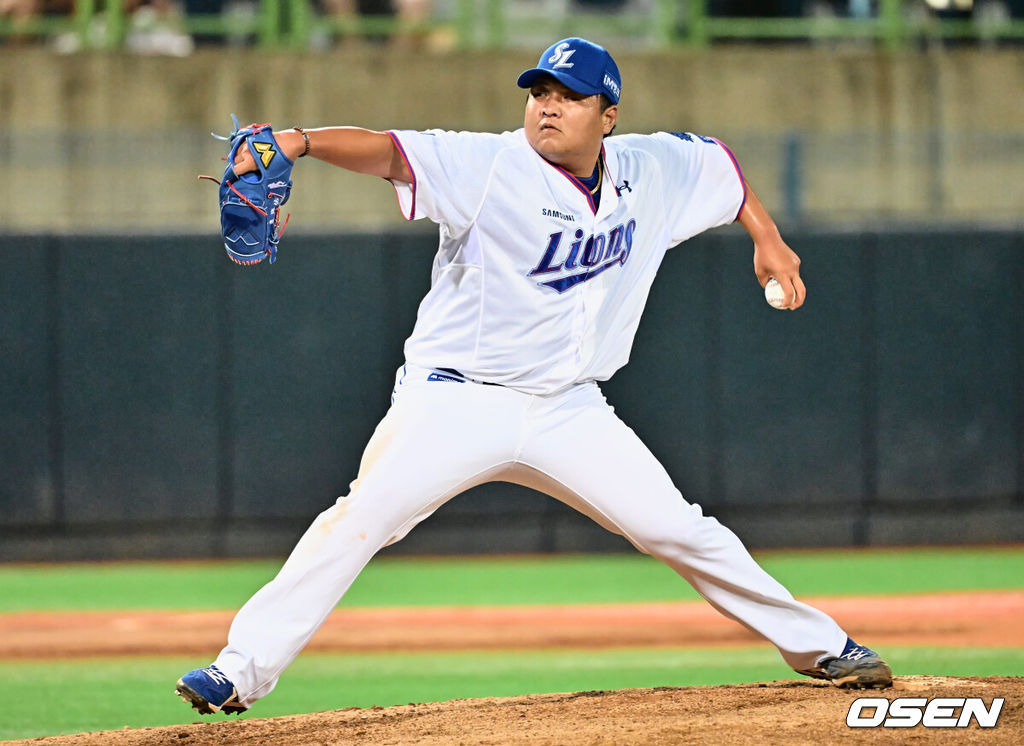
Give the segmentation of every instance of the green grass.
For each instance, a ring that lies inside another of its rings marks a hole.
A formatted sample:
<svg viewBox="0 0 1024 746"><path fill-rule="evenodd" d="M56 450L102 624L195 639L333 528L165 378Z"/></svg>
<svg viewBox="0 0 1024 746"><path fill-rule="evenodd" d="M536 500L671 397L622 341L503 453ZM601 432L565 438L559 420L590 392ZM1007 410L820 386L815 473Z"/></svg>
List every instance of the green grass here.
<svg viewBox="0 0 1024 746"><path fill-rule="evenodd" d="M690 649L570 650L396 654L304 654L289 669L272 696L260 702L251 716L265 717L342 708L529 693L656 686L683 686L790 678L794 676L769 645L725 650ZM346 606L487 605L644 602L697 598L691 589L666 567L640 554L497 558L378 558L364 571L342 603ZM0 739L195 722L197 716L171 694L175 679L198 662L190 658L119 658L45 662L0 662ZM0 566L0 611L136 609L235 609L276 572L281 561L195 563L146 563ZM764 567L798 596L920 593L925 591L1024 588L1024 547L762 553L756 557ZM904 647L883 651L898 674L975 675L1015 675L1024 670L1024 649L948 649Z"/></svg>
<svg viewBox="0 0 1024 746"><path fill-rule="evenodd" d="M243 717L266 717L337 709L479 697L607 689L707 685L797 678L768 645L723 649L662 649L566 650L392 654L303 655L290 667L274 692ZM186 658L137 658L39 663L0 663L0 739L31 738L38 736L196 722L198 716L172 694L174 680L196 662ZM884 651L898 674L969 675L1016 675L1024 669L1024 649L953 649L898 647Z"/></svg>
<svg viewBox="0 0 1024 746"><path fill-rule="evenodd" d="M624 555L582 555L512 558L377 558L367 567L343 601L344 606L516 605L525 604L655 602L697 598L696 594L667 567L641 554ZM235 609L278 571L281 560L197 563L146 563L0 566L0 612L31 610L172 609ZM1024 588L1024 547L796 552L772 552L755 555L764 567L798 596L914 593L927 591Z"/></svg>

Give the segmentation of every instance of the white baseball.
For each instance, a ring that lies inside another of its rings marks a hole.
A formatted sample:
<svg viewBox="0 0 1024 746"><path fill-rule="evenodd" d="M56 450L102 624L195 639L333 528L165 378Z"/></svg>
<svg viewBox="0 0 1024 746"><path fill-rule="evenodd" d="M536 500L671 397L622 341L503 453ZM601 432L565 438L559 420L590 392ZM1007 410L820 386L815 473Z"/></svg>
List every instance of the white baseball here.
<svg viewBox="0 0 1024 746"><path fill-rule="evenodd" d="M785 293L779 282L774 278L770 278L764 288L765 300L772 307L780 310L784 308L785 298Z"/></svg>

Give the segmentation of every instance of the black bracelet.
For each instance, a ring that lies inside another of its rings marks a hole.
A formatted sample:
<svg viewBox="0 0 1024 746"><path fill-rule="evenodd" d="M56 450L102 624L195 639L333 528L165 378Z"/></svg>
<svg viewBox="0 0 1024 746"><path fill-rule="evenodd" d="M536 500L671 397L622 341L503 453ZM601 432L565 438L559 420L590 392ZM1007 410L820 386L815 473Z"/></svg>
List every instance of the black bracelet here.
<svg viewBox="0 0 1024 746"><path fill-rule="evenodd" d="M305 145L305 150L297 157L303 157L307 156L310 152L310 139L308 134L300 127L294 127L293 129L302 135L304 139Z"/></svg>

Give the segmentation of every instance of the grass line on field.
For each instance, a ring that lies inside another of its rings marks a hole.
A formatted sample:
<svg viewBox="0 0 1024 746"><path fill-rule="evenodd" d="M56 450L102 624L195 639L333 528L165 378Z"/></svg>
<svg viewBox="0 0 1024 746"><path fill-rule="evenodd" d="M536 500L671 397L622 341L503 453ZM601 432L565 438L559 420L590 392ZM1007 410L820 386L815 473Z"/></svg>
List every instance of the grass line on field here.
<svg viewBox="0 0 1024 746"><path fill-rule="evenodd" d="M658 602L697 599L696 593L666 566L641 554L507 557L377 558L365 569L341 603L348 607L521 605ZM0 566L0 613L31 610L234 609L274 576L281 564L280 560L209 562L154 562ZM967 590L1024 589L1024 547L771 552L754 555L764 568L797 596L878 595Z"/></svg>

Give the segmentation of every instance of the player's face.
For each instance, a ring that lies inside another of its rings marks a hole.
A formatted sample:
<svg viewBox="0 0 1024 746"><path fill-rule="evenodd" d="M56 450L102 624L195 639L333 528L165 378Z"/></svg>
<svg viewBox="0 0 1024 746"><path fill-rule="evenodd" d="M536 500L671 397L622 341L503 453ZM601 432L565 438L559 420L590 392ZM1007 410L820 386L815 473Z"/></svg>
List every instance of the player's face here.
<svg viewBox="0 0 1024 746"><path fill-rule="evenodd" d="M588 177L592 173L600 151L602 138L614 128L617 115L617 106L610 106L602 113L600 96L579 94L551 77L543 77L533 85L528 96L524 120L525 133L529 143L540 155L577 176Z"/></svg>

